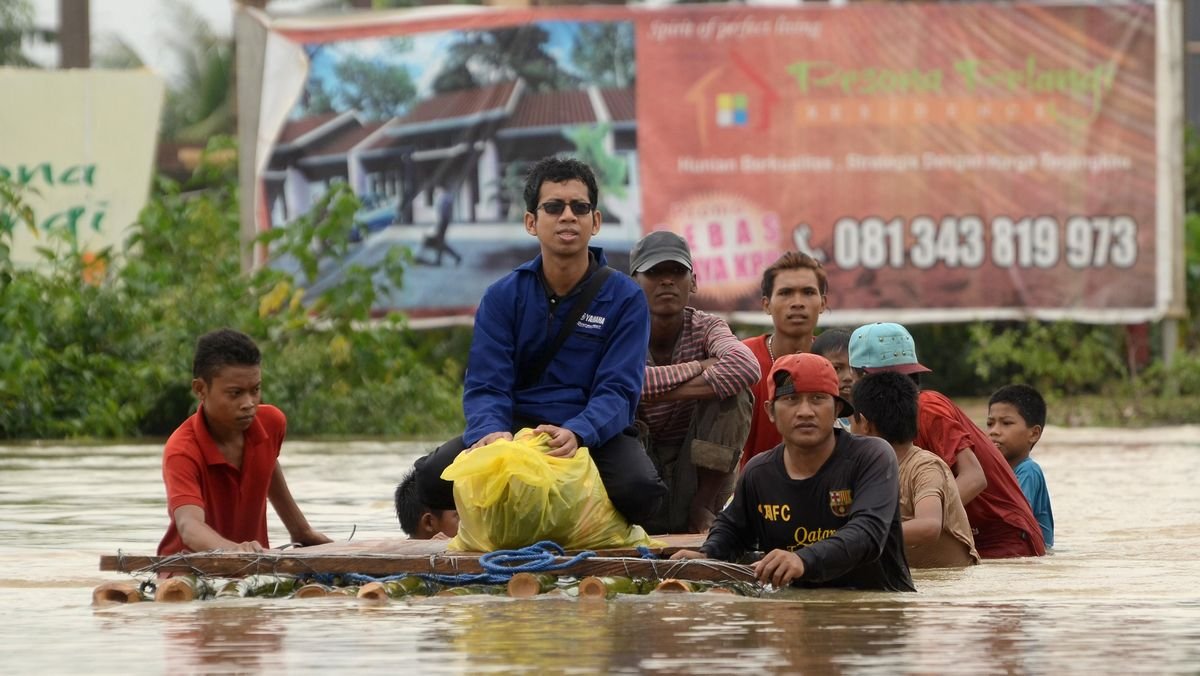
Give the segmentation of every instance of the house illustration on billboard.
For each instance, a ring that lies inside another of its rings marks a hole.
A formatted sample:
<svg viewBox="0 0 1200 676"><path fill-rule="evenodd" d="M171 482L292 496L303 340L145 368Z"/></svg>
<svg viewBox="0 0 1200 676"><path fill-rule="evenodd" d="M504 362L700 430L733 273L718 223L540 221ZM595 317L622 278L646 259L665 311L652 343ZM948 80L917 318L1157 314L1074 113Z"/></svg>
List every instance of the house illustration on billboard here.
<svg viewBox="0 0 1200 676"><path fill-rule="evenodd" d="M605 221L637 228L640 216L634 89L589 87L576 90L535 91L518 79L490 85L433 95L414 104L405 114L383 122L368 122L356 110L289 120L281 131L264 176L264 189L272 226L282 226L305 212L336 182L346 182L365 205L358 218L370 231L392 225L428 224L437 220L437 198L444 193L452 195L454 220L460 223L495 223L519 221L525 206L518 196L526 167L548 154L577 152L569 133L578 126L605 130L601 143L604 152L622 159L626 166L623 195L610 190L601 196Z"/></svg>

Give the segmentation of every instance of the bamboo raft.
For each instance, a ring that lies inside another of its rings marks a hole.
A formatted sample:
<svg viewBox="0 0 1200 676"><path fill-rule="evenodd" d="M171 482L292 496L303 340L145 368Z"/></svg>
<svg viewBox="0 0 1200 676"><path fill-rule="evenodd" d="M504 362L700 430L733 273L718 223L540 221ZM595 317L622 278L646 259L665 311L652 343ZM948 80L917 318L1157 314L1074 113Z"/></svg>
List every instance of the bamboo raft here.
<svg viewBox="0 0 1200 676"><path fill-rule="evenodd" d="M574 551L553 558L553 573L515 573L504 584L440 584L421 577L467 576L487 572L479 560L483 553L447 551L445 540L415 540L401 539L329 544L302 548L254 553L213 551L160 557L119 553L100 557L100 570L140 575L174 574L156 584L107 583L94 589L93 602L98 605L148 600L173 601L228 597L281 597L306 598L347 595L378 602L409 596L505 593L520 599L550 593L582 598L612 598L619 594L706 592L756 594L754 572L747 566L708 560L668 560L679 549L696 549L703 541L703 535L659 535L665 546L649 548L596 550L591 557L575 560ZM335 576L350 580L373 579L360 586ZM213 578L236 578L220 583Z"/></svg>

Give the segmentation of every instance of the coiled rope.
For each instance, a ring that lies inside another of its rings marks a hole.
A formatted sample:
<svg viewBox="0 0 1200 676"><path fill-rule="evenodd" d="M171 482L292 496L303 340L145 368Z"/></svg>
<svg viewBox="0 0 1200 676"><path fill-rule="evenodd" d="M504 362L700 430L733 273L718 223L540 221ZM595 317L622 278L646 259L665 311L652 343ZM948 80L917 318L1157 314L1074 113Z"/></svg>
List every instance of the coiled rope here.
<svg viewBox="0 0 1200 676"><path fill-rule="evenodd" d="M566 561L558 562L556 557L565 556L565 550L557 543L546 540L515 550L499 550L483 554L479 559L480 566L485 570L481 573L441 574L437 573L417 573L411 574L431 582L447 585L488 584L505 584L515 574L525 572L549 572L566 569L596 554L592 551L582 551ZM396 581L411 575L403 574L381 577L350 573L341 575L325 574L311 574L305 578L333 587L337 579L353 584Z"/></svg>

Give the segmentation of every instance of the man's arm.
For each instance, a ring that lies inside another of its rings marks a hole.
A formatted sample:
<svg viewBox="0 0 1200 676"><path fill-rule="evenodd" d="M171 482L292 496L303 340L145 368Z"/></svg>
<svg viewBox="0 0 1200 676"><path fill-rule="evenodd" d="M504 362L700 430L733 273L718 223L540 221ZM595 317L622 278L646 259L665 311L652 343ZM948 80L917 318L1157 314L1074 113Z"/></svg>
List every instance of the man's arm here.
<svg viewBox="0 0 1200 676"><path fill-rule="evenodd" d="M917 445L930 451L939 457L952 469L962 502L965 506L985 489L988 482L972 446L972 436L952 417L943 411L948 407L952 407L953 403L938 393L922 392L918 417L918 433Z"/></svg>
<svg viewBox="0 0 1200 676"><path fill-rule="evenodd" d="M514 393L516 382L514 309L501 307L497 297L500 293L490 289L482 299L477 310L464 385L463 407L466 424L463 439L468 447L475 447L481 439L500 433L511 434Z"/></svg>
<svg viewBox="0 0 1200 676"><path fill-rule="evenodd" d="M673 388L659 387L657 391L649 390L643 393L643 398L661 401L668 400L726 398L751 387L761 378L761 371L757 360L752 351L733 334L726 322L715 316L701 314L695 316L696 323L704 322L695 329L704 331L705 350L706 358L699 361L700 372ZM649 389L654 375L652 371L673 367L647 367L647 385Z"/></svg>
<svg viewBox="0 0 1200 676"><path fill-rule="evenodd" d="M882 439L868 438L873 447L858 464L857 476L853 484L853 500L847 522L838 529L835 535L798 550L796 554L804 563L804 580L822 582L838 578L866 562L878 559L882 554L899 499L898 464L894 452Z"/></svg>
<svg viewBox="0 0 1200 676"><path fill-rule="evenodd" d="M205 466L198 447L192 441L182 441L175 445L173 436L165 448L162 471L167 497L168 508L184 547L193 552L215 550L259 552L263 550L262 544L256 541L237 542L227 539L207 524L201 485Z"/></svg>
<svg viewBox="0 0 1200 676"><path fill-rule="evenodd" d="M728 561L734 561L754 545L754 537L750 530L750 514L747 506L751 499L748 494L744 473L738 480L731 503L717 515L699 552L683 550L673 555L671 559L700 558L710 558Z"/></svg>
<svg viewBox="0 0 1200 676"><path fill-rule="evenodd" d="M281 465L277 461L272 476L271 484L268 491L268 499L288 532L292 541L304 545L312 545L323 544L333 542L330 538L312 528L295 501L285 480Z"/></svg>
<svg viewBox="0 0 1200 676"><path fill-rule="evenodd" d="M579 414L559 425L576 434L583 445L594 448L613 438L631 424L635 417L643 383L646 353L650 332L648 304L641 289L635 289L627 297L619 312L613 313L616 323L612 334L607 341L592 380L591 391L587 404ZM615 274L605 284L617 283ZM561 354L555 359L567 358Z"/></svg>
<svg viewBox="0 0 1200 676"><path fill-rule="evenodd" d="M646 366L645 380L642 393L642 401L664 401L682 399L706 399L715 397L715 391L703 376L704 370L717 361L713 358L675 364L652 366Z"/></svg>
<svg viewBox="0 0 1200 676"><path fill-rule="evenodd" d="M901 524L905 545L910 548L919 546L932 544L937 541L942 529L943 519L943 505L942 500L937 494L931 494L920 499L914 506L914 517Z"/></svg>
<svg viewBox="0 0 1200 676"><path fill-rule="evenodd" d="M985 490L988 483L982 467L973 451L969 448L963 448L958 450L952 467L958 489L964 506Z"/></svg>
<svg viewBox="0 0 1200 676"><path fill-rule="evenodd" d="M174 510L173 518L181 539L187 549L194 552L214 550L257 552L263 551L262 545L256 541L238 543L225 538L218 533L205 522L205 513L202 507L195 505L182 505Z"/></svg>
<svg viewBox="0 0 1200 676"><path fill-rule="evenodd" d="M942 531L945 500L949 499L946 494L947 478L942 460L931 457L918 457L913 459L916 464L910 483L901 487L901 493L909 496L913 504L913 518L901 523L905 544L908 548L935 543Z"/></svg>

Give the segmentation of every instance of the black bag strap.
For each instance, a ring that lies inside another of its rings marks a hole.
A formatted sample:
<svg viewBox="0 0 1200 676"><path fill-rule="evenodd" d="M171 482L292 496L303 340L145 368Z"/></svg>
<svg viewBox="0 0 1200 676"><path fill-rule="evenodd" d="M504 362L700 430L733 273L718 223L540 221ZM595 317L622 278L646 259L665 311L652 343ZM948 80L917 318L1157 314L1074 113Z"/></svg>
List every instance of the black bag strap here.
<svg viewBox="0 0 1200 676"><path fill-rule="evenodd" d="M529 386L539 381L548 366L574 329L578 321L596 296L606 280L612 272L612 268L604 266L598 268L581 291L571 308L554 340L541 357L525 374L520 380L522 386Z"/></svg>

